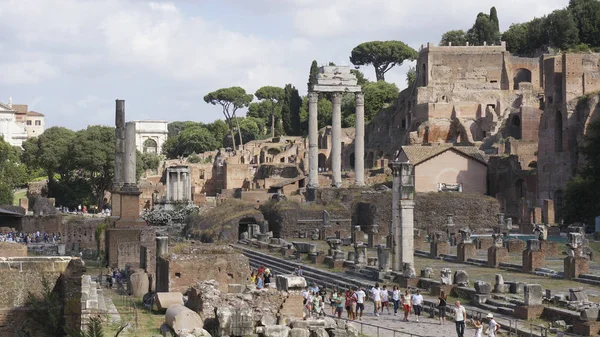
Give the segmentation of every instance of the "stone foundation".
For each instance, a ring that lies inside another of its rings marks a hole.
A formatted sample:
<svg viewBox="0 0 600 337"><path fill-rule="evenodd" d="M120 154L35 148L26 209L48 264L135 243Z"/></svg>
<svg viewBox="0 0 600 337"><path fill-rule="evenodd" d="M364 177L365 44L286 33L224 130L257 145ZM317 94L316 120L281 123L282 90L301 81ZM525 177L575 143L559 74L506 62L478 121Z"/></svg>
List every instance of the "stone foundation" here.
<svg viewBox="0 0 600 337"><path fill-rule="evenodd" d="M509 258L508 250L503 247L499 247L493 246L488 249L488 266L491 267L497 268L501 262L502 263L508 262Z"/></svg>
<svg viewBox="0 0 600 337"><path fill-rule="evenodd" d="M587 274L589 271L589 262L586 258L582 257L566 257L564 260L564 278L569 279L577 278L581 274Z"/></svg>
<svg viewBox="0 0 600 337"><path fill-rule="evenodd" d="M476 247L474 243L459 243L457 247L457 260L460 262L465 262L470 258L474 258L476 255Z"/></svg>
<svg viewBox="0 0 600 337"><path fill-rule="evenodd" d="M9 242L0 242L0 257L26 257L27 255L27 247L25 244Z"/></svg>
<svg viewBox="0 0 600 337"><path fill-rule="evenodd" d="M430 257L434 258L438 257L442 254L449 254L449 243L447 242L431 242L430 245Z"/></svg>
<svg viewBox="0 0 600 337"><path fill-rule="evenodd" d="M526 246L525 242L519 239L512 239L504 242L504 247L507 248L509 253L521 252L525 250Z"/></svg>
<svg viewBox="0 0 600 337"><path fill-rule="evenodd" d="M475 239L475 243L477 248L478 249L486 250L493 246L493 239L490 237L478 237Z"/></svg>
<svg viewBox="0 0 600 337"><path fill-rule="evenodd" d="M127 266L144 269L149 274L154 274L156 267L156 251L155 230L150 227L126 228L111 228L106 231L106 245L108 249L108 263L110 267L123 269Z"/></svg>
<svg viewBox="0 0 600 337"><path fill-rule="evenodd" d="M540 251L525 250L522 254L522 267L524 272L530 273L534 271L538 268L543 268L545 264L545 256L544 252Z"/></svg>
<svg viewBox="0 0 600 337"><path fill-rule="evenodd" d="M577 321L573 323L573 330L572 332L577 335L584 336L593 336L597 335L600 330L600 322L597 321L593 322L583 322Z"/></svg>

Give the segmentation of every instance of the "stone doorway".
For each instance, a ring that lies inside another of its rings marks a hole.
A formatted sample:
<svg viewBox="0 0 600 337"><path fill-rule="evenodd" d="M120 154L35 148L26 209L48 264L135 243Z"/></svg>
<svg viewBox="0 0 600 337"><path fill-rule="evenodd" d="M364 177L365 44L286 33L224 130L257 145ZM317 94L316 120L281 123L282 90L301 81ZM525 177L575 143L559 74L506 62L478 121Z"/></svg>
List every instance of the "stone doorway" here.
<svg viewBox="0 0 600 337"><path fill-rule="evenodd" d="M250 239L256 234L260 234L260 227L257 222L255 218L251 217L244 217L239 220L238 225L238 239L242 240L243 239Z"/></svg>

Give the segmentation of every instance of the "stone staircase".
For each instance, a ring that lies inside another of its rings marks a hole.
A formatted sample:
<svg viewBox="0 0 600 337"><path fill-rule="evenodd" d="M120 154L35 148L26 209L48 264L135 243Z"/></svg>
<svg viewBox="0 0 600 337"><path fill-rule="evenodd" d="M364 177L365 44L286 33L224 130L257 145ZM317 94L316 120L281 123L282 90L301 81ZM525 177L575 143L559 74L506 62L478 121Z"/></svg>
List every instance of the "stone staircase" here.
<svg viewBox="0 0 600 337"><path fill-rule="evenodd" d="M112 299L104 296L104 288L94 281L90 275L84 275L82 278L82 295L81 299L82 317L82 329L87 325L89 318L95 317L106 318L109 323L120 323L121 319L120 315L113 302Z"/></svg>

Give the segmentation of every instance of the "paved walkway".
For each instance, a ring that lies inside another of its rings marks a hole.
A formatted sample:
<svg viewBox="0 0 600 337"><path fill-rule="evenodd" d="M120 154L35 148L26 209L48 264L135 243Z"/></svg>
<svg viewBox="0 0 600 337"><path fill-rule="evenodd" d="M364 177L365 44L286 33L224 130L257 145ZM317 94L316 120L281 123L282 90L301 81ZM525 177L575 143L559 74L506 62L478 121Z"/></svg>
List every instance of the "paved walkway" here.
<svg viewBox="0 0 600 337"><path fill-rule="evenodd" d="M378 317L374 317L372 312L365 314L361 321L351 323L361 332L361 323L366 323L362 327L362 333L370 337L408 337L412 332L415 336L436 337L446 337L457 336L454 321L447 321L441 326L439 320L430 318L428 314L426 318L422 316L417 323L411 316L408 322L402 322L403 314L396 316L386 314L382 314ZM391 331L380 328L379 330L375 327L368 326L367 324L371 324L395 330L402 332L395 334ZM473 336L475 330L471 328L465 328L465 336ZM372 310L372 305L370 309Z"/></svg>

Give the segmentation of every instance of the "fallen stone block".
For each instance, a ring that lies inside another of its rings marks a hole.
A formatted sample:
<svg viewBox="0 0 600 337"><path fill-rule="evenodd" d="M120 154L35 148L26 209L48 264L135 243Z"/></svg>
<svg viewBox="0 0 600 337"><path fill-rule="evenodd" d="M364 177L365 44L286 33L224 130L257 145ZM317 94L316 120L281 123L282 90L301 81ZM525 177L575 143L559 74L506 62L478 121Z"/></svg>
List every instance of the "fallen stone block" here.
<svg viewBox="0 0 600 337"><path fill-rule="evenodd" d="M289 337L310 337L311 332L307 329L297 328L292 328L289 332Z"/></svg>
<svg viewBox="0 0 600 337"><path fill-rule="evenodd" d="M272 325L268 326L262 327L262 335L265 337L289 337L290 328L286 326L280 325Z"/></svg>
<svg viewBox="0 0 600 337"><path fill-rule="evenodd" d="M159 292L155 294L155 298L154 303L158 311L159 310L166 310L172 305L177 304L184 305L183 295L179 292Z"/></svg>
<svg viewBox="0 0 600 337"><path fill-rule="evenodd" d="M490 283L482 281L477 281L474 283L474 287L475 289L477 294L489 294L492 290L492 286Z"/></svg>
<svg viewBox="0 0 600 337"><path fill-rule="evenodd" d="M199 315L195 312L189 309L182 304L174 304L169 306L165 315L165 320L168 326L171 327L176 334L181 334L182 331L186 330L203 329L203 322Z"/></svg>
<svg viewBox="0 0 600 337"><path fill-rule="evenodd" d="M583 321L597 321L599 317L600 312L600 308L598 307L593 307L595 308L590 308L580 311L580 319Z"/></svg>
<svg viewBox="0 0 600 337"><path fill-rule="evenodd" d="M276 284L277 290L282 291L301 290L307 287L307 283L305 278L301 276L291 275L276 275Z"/></svg>

